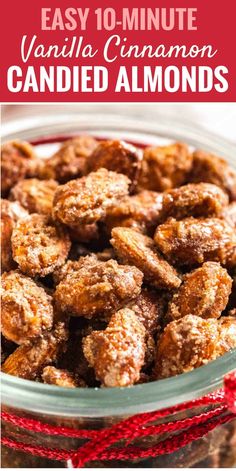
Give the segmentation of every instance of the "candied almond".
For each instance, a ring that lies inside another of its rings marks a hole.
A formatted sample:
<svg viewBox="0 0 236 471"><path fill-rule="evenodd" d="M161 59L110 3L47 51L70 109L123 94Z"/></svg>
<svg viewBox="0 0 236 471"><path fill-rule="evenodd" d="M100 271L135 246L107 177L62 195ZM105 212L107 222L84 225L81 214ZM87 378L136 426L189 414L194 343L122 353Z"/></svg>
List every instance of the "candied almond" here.
<svg viewBox="0 0 236 471"><path fill-rule="evenodd" d="M190 217L179 221L172 219L167 220L165 223L158 226L154 236L154 240L159 250L173 263L179 265L188 265L192 266L196 264L201 264L206 261L219 261L225 266L233 256L233 249L236 245L236 235L234 230L225 220L217 218L196 219Z"/></svg>
<svg viewBox="0 0 236 471"><path fill-rule="evenodd" d="M13 202L6 199L1 199L1 216L3 217L6 215L10 216L13 221L16 222L20 219L23 218L28 215L28 213L22 206L18 201Z"/></svg>
<svg viewBox="0 0 236 471"><path fill-rule="evenodd" d="M220 216L223 210L228 204L229 200L227 194L222 189L215 185L207 183L199 183L197 184L188 184L175 189L169 190L163 193L163 205L161 213L161 217L162 221L170 217L174 217L176 219L182 219L189 216L200 217Z"/></svg>
<svg viewBox="0 0 236 471"><path fill-rule="evenodd" d="M53 278L54 282L56 285L58 284L69 275L70 275L75 272L78 272L79 269L85 266L89 268L97 263L97 258L95 254L91 254L91 255L82 256L77 260L68 260L66 263L59 267L54 270L53 274Z"/></svg>
<svg viewBox="0 0 236 471"><path fill-rule="evenodd" d="M28 142L17 140L4 143L1 147L1 190L3 195L6 195L11 188L20 180L28 176L33 176L36 174L37 164L41 161L36 156L34 149Z"/></svg>
<svg viewBox="0 0 236 471"><path fill-rule="evenodd" d="M112 207L121 199L128 194L129 179L124 175L109 171L105 169L100 169L96 172L91 172L88 176L78 179L70 181L64 185L58 187L55 193L53 207L54 218L67 225L72 227L79 224L92 224L105 217L108 208Z"/></svg>
<svg viewBox="0 0 236 471"><path fill-rule="evenodd" d="M58 386L63 387L72 388L81 387L85 387L86 385L84 381L77 376L72 373L69 372L69 371L56 368L53 366L46 366L43 370L42 376L43 382L49 384Z"/></svg>
<svg viewBox="0 0 236 471"><path fill-rule="evenodd" d="M55 285L57 285L65 278L69 275L75 272L79 269L81 265L79 259L78 261L74 260L68 260L67 262L60 267L56 268L53 273L53 280Z"/></svg>
<svg viewBox="0 0 236 471"><path fill-rule="evenodd" d="M193 314L205 318L218 318L227 305L232 287L232 280L225 269L217 262L205 262L202 266L187 274L183 278L183 283L173 297L169 304L167 316L173 320L181 318L189 314Z"/></svg>
<svg viewBox="0 0 236 471"><path fill-rule="evenodd" d="M99 143L97 147L90 156L88 160L88 165L89 171L95 171L101 168L105 168L112 171L126 175L132 183L132 190L136 187L141 168L142 156L142 151L134 146L123 141L116 140L114 141L110 140L106 140Z"/></svg>
<svg viewBox="0 0 236 471"><path fill-rule="evenodd" d="M45 214L50 216L52 211L52 206L54 194L58 185L58 183L54 180L40 180L36 178L31 179L26 179L22 180L15 185L11 190L9 196L12 201L16 200L30 213L36 213Z"/></svg>
<svg viewBox="0 0 236 471"><path fill-rule="evenodd" d="M131 301L126 307L130 308L134 312L149 334L156 334L160 330L162 318L164 314L165 306L165 301L162 295L155 290L148 288L143 288L141 292L134 301Z"/></svg>
<svg viewBox="0 0 236 471"><path fill-rule="evenodd" d="M79 136L65 141L54 155L45 161L41 171L41 177L48 179L52 178L61 183L66 183L68 180L82 177L83 175L87 174L87 164L88 158L97 146L97 141L93 138L89 136Z"/></svg>
<svg viewBox="0 0 236 471"><path fill-rule="evenodd" d="M112 236L111 243L120 259L124 262L135 266L143 272L145 280L153 286L157 288L164 288L169 289L178 288L181 283L181 281L176 271L157 251L154 242L151 238L140 233L130 228L117 227L112 230Z"/></svg>
<svg viewBox="0 0 236 471"><path fill-rule="evenodd" d="M198 150L193 153L193 161L192 170L189 177L190 180L195 183L200 182L206 182L214 184L222 188L229 196L231 200L236 200L236 172L229 165L224 159L210 153Z"/></svg>
<svg viewBox="0 0 236 471"><path fill-rule="evenodd" d="M140 371L144 363L145 353L145 338L146 332L144 327L132 310L126 308L117 312L112 316L108 326L104 331L94 331L84 339L83 344L84 353L90 365L95 371L97 379L106 387L116 387L129 386L139 381L140 375Z"/></svg>
<svg viewBox="0 0 236 471"><path fill-rule="evenodd" d="M165 378L190 371L204 365L222 355L231 349L236 347L236 319L230 318L223 318L226 320L208 319L202 319L201 317L193 315L187 315L180 319L170 322L164 330L159 339L157 347L156 363L154 372L154 376L158 379Z"/></svg>
<svg viewBox="0 0 236 471"><path fill-rule="evenodd" d="M39 276L43 277L53 272L55 268L61 266L66 260L71 244L70 240L68 235L62 227L54 225L48 220L47 216L38 214L31 214L31 215L18 221L12 233L12 246L13 258L18 264L21 270L25 273L31 276Z"/></svg>
<svg viewBox="0 0 236 471"><path fill-rule="evenodd" d="M139 180L139 188L157 191L162 191L179 186L185 183L192 164L192 156L186 144L177 142L166 146L156 147L149 147L145 148L143 157L141 174Z"/></svg>
<svg viewBox="0 0 236 471"><path fill-rule="evenodd" d="M146 348L145 359L143 367L143 370L150 367L154 360L155 356L156 348L156 344L155 340L156 334L160 334L162 323L162 319L165 311L166 303L163 296L155 290L148 288L143 288L140 294L136 299L125 306L133 311L146 330L146 335L145 340Z"/></svg>
<svg viewBox="0 0 236 471"><path fill-rule="evenodd" d="M2 367L2 371L8 374L26 379L36 379L41 373L44 367L56 361L59 354L64 349L64 344L67 339L67 331L64 323L59 322L51 332L45 333L44 337L39 337L29 344L24 344L19 346L5 361Z"/></svg>
<svg viewBox="0 0 236 471"><path fill-rule="evenodd" d="M219 341L216 346L218 355L222 355L228 351L236 348L236 318L232 317L221 317L218 322L219 337Z"/></svg>
<svg viewBox="0 0 236 471"><path fill-rule="evenodd" d="M12 253L11 240L12 232L15 226L18 219L26 217L29 213L17 202L11 202L5 199L1 199L1 268L3 272L8 271L15 268L16 264L12 257Z"/></svg>
<svg viewBox="0 0 236 471"><path fill-rule="evenodd" d="M135 267L126 265L120 265L114 260L110 260L106 262L100 261L93 257L89 260L89 256L85 262L80 265L77 271L73 271L67 276L57 285L55 293L55 300L58 308L75 316L83 316L91 318L99 314L109 313L122 307L128 302L140 293L143 277L142 272ZM81 260L77 263L81 264Z"/></svg>
<svg viewBox="0 0 236 471"><path fill-rule="evenodd" d="M4 273L1 278L1 327L3 335L8 339L18 344L23 344L43 334L47 330L51 329L53 322L53 311L52 300L42 287L37 284L30 278L22 274L18 270Z"/></svg>
<svg viewBox="0 0 236 471"><path fill-rule="evenodd" d="M108 210L105 222L108 234L110 234L112 229L115 227L129 227L136 228L145 233L148 233L154 230L159 221L162 205L163 194L152 191L144 190L139 193L125 198L116 206Z"/></svg>

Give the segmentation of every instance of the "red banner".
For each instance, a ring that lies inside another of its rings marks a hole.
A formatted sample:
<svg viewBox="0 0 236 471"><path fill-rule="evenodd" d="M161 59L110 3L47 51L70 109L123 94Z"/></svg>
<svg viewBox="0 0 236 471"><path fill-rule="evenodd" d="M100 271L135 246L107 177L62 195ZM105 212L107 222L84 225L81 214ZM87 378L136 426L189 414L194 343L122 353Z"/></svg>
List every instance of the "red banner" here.
<svg viewBox="0 0 236 471"><path fill-rule="evenodd" d="M142 101L158 102L165 101L181 102L188 101L236 101L236 64L234 46L236 7L235 0L216 2L212 0L192 0L191 3L183 0L167 0L160 2L137 0L132 2L127 0L104 2L95 1L81 2L58 0L22 0L16 3L10 0L3 3L2 9L1 42L2 47L0 97L2 102L99 102Z"/></svg>

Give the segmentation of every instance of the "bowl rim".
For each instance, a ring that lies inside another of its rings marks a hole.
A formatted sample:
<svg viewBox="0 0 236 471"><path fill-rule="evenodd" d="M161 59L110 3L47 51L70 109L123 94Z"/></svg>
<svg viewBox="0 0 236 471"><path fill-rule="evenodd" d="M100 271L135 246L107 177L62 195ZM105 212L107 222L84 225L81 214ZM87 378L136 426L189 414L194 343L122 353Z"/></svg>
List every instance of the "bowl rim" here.
<svg viewBox="0 0 236 471"><path fill-rule="evenodd" d="M127 130L144 132L147 137L153 137L158 132L160 136L165 135L169 131L173 137L168 139L174 140L178 139L177 135L181 135L183 139L187 136L188 140L197 140L202 141L204 146L213 147L217 147L218 151L221 155L226 157L230 154L236 166L235 148L235 144L223 137L217 135L201 126L193 121L187 120L181 116L179 122L176 122L176 116L164 116L160 122L150 121L145 118L129 116L123 114L103 113L97 113L94 115L90 112L78 114L78 110L73 112L34 116L28 116L22 119L16 119L9 122L2 122L1 127L1 136L3 143L9 139L13 139L16 134L29 131L33 135L35 135L35 129L42 129L43 135L49 133L48 125L51 129L60 125L69 129L71 125L78 125L83 129L92 125L95 128L101 129L104 125L113 130L117 128L120 132ZM4 138L8 135L8 139ZM75 132L70 135L75 135Z"/></svg>
<svg viewBox="0 0 236 471"><path fill-rule="evenodd" d="M2 394L2 403L6 406L42 414L72 417L94 417L123 416L162 409L201 397L222 387L223 383L223 376L235 370L236 362L236 349L209 363L190 372L173 377L129 387L117 388L80 388L72 389L43 384L27 380L1 373Z"/></svg>

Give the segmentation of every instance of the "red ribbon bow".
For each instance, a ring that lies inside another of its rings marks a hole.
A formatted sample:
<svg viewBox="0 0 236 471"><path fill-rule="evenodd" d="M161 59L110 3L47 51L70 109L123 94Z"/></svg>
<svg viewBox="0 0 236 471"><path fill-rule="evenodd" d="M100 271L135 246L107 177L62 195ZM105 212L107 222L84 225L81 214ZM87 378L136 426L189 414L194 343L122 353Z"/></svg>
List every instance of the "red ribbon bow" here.
<svg viewBox="0 0 236 471"><path fill-rule="evenodd" d="M62 436L73 438L87 439L88 441L77 450L70 450L50 448L42 446L29 445L3 436L2 443L8 447L38 456L54 460L67 461L70 466L76 468L83 467L85 463L93 461L127 460L141 459L155 457L176 451L192 442L201 438L216 427L231 421L236 418L236 371L226 376L224 382L224 388L216 392L192 401L159 411L136 415L120 422L110 427L98 430L78 430L66 427L55 426L32 419L25 418L2 412L2 420L26 430L53 436ZM178 412L186 411L195 407L205 407L212 406L208 412L198 412L193 416L156 425L153 422ZM154 445L144 448L132 445L133 440L138 438L161 435L167 432L172 435ZM125 445L117 446L121 440L125 441Z"/></svg>

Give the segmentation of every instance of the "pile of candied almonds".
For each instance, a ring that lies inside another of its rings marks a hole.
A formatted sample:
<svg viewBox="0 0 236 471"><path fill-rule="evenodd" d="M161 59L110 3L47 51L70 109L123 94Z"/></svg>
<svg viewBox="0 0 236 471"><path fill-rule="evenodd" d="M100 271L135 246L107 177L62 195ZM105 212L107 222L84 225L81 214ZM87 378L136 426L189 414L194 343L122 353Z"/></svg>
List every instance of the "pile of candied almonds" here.
<svg viewBox="0 0 236 471"><path fill-rule="evenodd" d="M139 148L122 141L99 141L89 136L80 136L64 141L57 152L46 159L38 157L34 146L22 141L8 142L2 145L1 256L2 273L1 292L2 372L23 378L66 387L112 387L129 386L165 378L187 372L204 365L236 347L236 173L224 159L203 151L191 152L186 144L176 142L167 146Z"/></svg>

